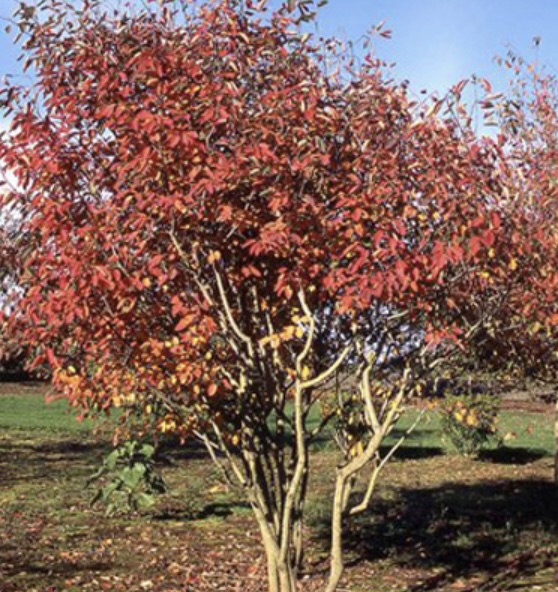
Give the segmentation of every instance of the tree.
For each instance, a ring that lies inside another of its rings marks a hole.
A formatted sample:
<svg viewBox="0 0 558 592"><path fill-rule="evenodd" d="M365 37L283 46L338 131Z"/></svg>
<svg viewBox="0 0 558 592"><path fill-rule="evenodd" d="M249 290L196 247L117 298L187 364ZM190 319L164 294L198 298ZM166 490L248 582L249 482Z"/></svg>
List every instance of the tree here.
<svg viewBox="0 0 558 592"><path fill-rule="evenodd" d="M13 226L6 219L0 229L0 367L2 372L11 372L13 377L15 372L21 375L24 365L26 348L9 329L9 319L14 314L13 303L14 299L17 295L17 285L16 281L18 257L18 238L14 234Z"/></svg>
<svg viewBox="0 0 558 592"><path fill-rule="evenodd" d="M0 146L1 161L19 182L5 200L21 211L21 227L31 246L25 260L19 321L26 340L37 345L34 367L50 366L56 386L87 415L122 409L117 434L132 430L199 438L227 479L243 487L259 526L268 562L270 591L294 591L303 548L303 521L313 440L328 424L341 450L332 503L331 575L326 590L335 591L343 570L342 535L345 517L367 508L379 473L394 452L380 456L380 446L410 397L420 395L421 380L475 340L486 341L486 327L503 306L501 285L515 275L512 217L500 181L501 153L496 143L475 138L464 119L451 116L463 85L453 88L450 102L435 101L427 108L408 99L405 89L385 77L380 64L370 57L357 69L330 44L327 55L281 11L270 15L248 4L242 11L226 1L181 11L167 5L137 14L104 14L97 2L68 3L45 0L41 18L31 10L20 11L20 28L26 35L24 51L37 78L32 87L5 86L2 97L13 127ZM311 430L309 416L320 405L324 416L320 426ZM355 504L351 491L366 477L366 492ZM333 58L341 68L330 72ZM349 376L355 388L344 387Z"/></svg>
<svg viewBox="0 0 558 592"><path fill-rule="evenodd" d="M534 379L553 384L555 388L558 383L558 237L556 233L558 186L558 90L556 77L535 64L530 64L513 52L509 52L502 64L511 71L509 91L495 100L493 106L499 125L499 140L505 153L508 164L505 183L507 193L514 196L518 219L522 220L523 242L526 248L517 259L521 272L507 316L498 322L507 325L506 331L500 333L499 346L505 352L496 363L505 362L512 365L515 374L525 374ZM556 442L554 480L558 485L558 399L556 399L555 434Z"/></svg>

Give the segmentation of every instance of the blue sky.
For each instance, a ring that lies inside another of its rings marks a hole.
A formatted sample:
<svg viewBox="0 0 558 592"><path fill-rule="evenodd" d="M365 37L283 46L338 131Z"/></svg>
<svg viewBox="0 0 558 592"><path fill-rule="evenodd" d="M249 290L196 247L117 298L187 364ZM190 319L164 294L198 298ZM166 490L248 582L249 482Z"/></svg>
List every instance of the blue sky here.
<svg viewBox="0 0 558 592"><path fill-rule="evenodd" d="M505 75L493 61L494 55L504 55L509 45L531 60L536 58L553 69L558 69L558 36L555 31L558 20L558 2L554 0L329 0L329 4L321 9L318 24L320 33L355 40L362 36L373 25L383 20L394 35L390 41L380 40L376 41L376 54L385 60L396 62L395 75L399 80L408 79L414 92L425 89L442 93L451 85L473 73L490 79L498 89L504 85ZM10 40L14 33L7 35L2 28L0 35L0 74L17 72L17 51ZM0 17L9 17L17 4L16 0L0 0ZM533 48L534 36L540 36L543 40L536 54Z"/></svg>
<svg viewBox="0 0 558 592"><path fill-rule="evenodd" d="M555 31L558 20L558 2L554 0L331 0L320 15L319 24L321 32L349 39L355 39L364 34L371 24L384 20L394 35L390 41L378 40L375 45L378 56L390 62L396 62L395 74L398 79L409 79L413 91L424 89L441 93L460 80L473 74L489 78L498 89L506 84L506 74L494 61L494 55L504 55L510 46L530 61L536 59L552 68L558 68L558 36ZM536 35L542 38L537 51L533 47L533 39Z"/></svg>

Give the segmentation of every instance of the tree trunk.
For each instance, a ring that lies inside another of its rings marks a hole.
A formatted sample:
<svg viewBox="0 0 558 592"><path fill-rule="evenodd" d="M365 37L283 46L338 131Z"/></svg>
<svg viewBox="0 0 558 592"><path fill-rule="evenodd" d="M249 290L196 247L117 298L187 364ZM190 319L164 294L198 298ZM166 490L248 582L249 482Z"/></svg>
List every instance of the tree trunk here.
<svg viewBox="0 0 558 592"><path fill-rule="evenodd" d="M557 487L558 485L558 393L556 396L555 407L554 430L555 441L554 460L554 482Z"/></svg>
<svg viewBox="0 0 558 592"><path fill-rule="evenodd" d="M292 566L290 561L287 561L279 566L278 565L279 583L279 592L296 592L296 577Z"/></svg>
<svg viewBox="0 0 558 592"><path fill-rule="evenodd" d="M273 534L272 527L267 521L263 513L255 508L255 514L260 530L262 536L262 540L267 559L268 589L269 592L296 592L296 569L292 561L289 553L285 561L280 561L280 555L279 544Z"/></svg>
<svg viewBox="0 0 558 592"><path fill-rule="evenodd" d="M293 565L297 573L302 569L304 558L304 531L304 509L308 483L308 468L306 468L303 475L298 502L293 523Z"/></svg>
<svg viewBox="0 0 558 592"><path fill-rule="evenodd" d="M277 566L276 555L272 550L268 550L267 546L264 543L265 551L266 549L267 561L268 587L269 592L280 592L279 583L279 579Z"/></svg>
<svg viewBox="0 0 558 592"><path fill-rule="evenodd" d="M330 574L325 592L335 592L340 581L344 569L342 543L343 514L347 497L347 479L344 475L338 474L335 490L331 523L331 537Z"/></svg>
<svg viewBox="0 0 558 592"><path fill-rule="evenodd" d="M266 547L268 575L268 588L269 592L296 592L296 576L293 568L289 561L280 565L277 560L277 556L275 552L268 553L268 549Z"/></svg>

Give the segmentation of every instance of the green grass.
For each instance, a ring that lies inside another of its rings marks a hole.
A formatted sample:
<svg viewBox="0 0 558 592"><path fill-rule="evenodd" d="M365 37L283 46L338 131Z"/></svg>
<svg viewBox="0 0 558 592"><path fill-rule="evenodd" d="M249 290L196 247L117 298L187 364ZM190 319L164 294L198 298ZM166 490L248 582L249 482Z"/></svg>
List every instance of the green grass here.
<svg viewBox="0 0 558 592"><path fill-rule="evenodd" d="M70 408L66 400L57 400L46 403L44 393L24 392L11 394L0 394L0 430L44 430L69 433L90 433L95 423L89 420L77 421L77 411Z"/></svg>
<svg viewBox="0 0 558 592"><path fill-rule="evenodd" d="M554 446L554 437L553 432L554 418L552 413L547 415L542 413L507 411L500 412L498 420L498 430L503 442L499 448L513 452L521 451L535 453L539 456L548 456L553 454ZM439 416L436 411L427 411L413 431L405 440L400 449L399 454L404 456L419 452L436 451L453 454L455 449L442 437ZM418 414L417 410L410 409L401 418L385 442L386 447L392 446L408 431L415 422ZM315 450L335 450L335 445L329 436L327 427L322 438L318 439ZM320 421L319 410L315 409L310 413L309 424L310 429L316 427ZM495 442L488 447L489 451L498 447Z"/></svg>
<svg viewBox="0 0 558 592"><path fill-rule="evenodd" d="M43 394L26 392L0 396L0 429L43 430L76 433L90 432L94 424L92 421L77 422L75 410L70 409L65 401L61 400L46 403ZM505 447L514 450L520 449L538 451L547 455L553 454L554 439L553 434L553 416L537 413L502 411L499 418L499 429L501 436L505 438ZM441 437L439 420L436 412L428 412L404 444L403 448L443 449L450 452ZM417 412L411 410L401 418L391 436L386 440L386 445L392 445L406 432L416 419ZM310 418L310 428L319 423L319 412L316 408ZM329 439L325 439L325 447L330 448Z"/></svg>
<svg viewBox="0 0 558 592"><path fill-rule="evenodd" d="M542 455L552 455L554 448L553 423L554 419L552 414L547 415L538 413L506 411L500 412L498 420L498 430L504 441L503 448L513 451L522 450L536 452ZM442 438L439 418L436 412L428 412L406 441L402 448L440 449L451 453L452 449ZM411 427L417 416L417 412L412 410L403 416L386 442L387 445L392 444ZM490 448L494 449L495 445Z"/></svg>
<svg viewBox="0 0 558 592"><path fill-rule="evenodd" d="M74 416L67 412L67 404L63 401L57 401L47 404L42 396L32 395L22 395L18 396L0 396L0 428L9 429L48 429L72 432L89 431L91 426L84 422L77 422Z"/></svg>

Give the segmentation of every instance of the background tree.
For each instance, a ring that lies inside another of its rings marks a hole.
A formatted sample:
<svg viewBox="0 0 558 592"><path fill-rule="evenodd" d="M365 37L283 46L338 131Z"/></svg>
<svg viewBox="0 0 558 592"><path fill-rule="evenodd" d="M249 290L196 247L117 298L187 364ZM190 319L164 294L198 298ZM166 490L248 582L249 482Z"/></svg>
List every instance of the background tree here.
<svg viewBox="0 0 558 592"><path fill-rule="evenodd" d="M493 102L500 130L499 141L506 155L508 166L506 173L506 192L513 197L519 227L517 233L522 233L525 246L517 260L520 275L506 315L498 321L500 326L506 325L505 331L499 332L498 345L499 357L487 357L498 366L507 365L513 375L520 375L549 384L556 388L558 381L558 273L558 236L556 232L558 187L558 90L556 78L537 65L528 63L515 53L511 52L501 62L511 73L509 90ZM558 401L555 419L556 450L554 478L558 485Z"/></svg>
<svg viewBox="0 0 558 592"><path fill-rule="evenodd" d="M304 512L313 440L330 423L342 453L334 479L330 591L335 590L342 573L342 528L344 517L367 508L380 470L393 453L380 457L380 445L401 414L405 400L420 393L421 380L475 340L486 343L487 328L505 304L503 285L516 275L515 221L501 181L501 152L497 143L475 139L465 119L451 116L463 85L454 88L449 103L433 102L427 109L408 99L405 89L384 76L380 64L369 56L359 68L337 56L334 41L327 59L308 36L297 32L290 17L247 4L241 12L232 1L201 5L195 11L171 9L171 4L136 14L104 14L98 2L70 3L41 1L41 18L27 8L18 12L28 67L33 68L36 82L28 87L6 86L2 97L13 128L0 147L4 167L17 177L18 187L9 191L6 202L22 214L21 230L33 245L25 259L19 322L26 340L37 345L34 367L48 366L54 373L54 384L86 415L121 409L118 437L131 431L199 438L227 479L243 488L258 521L267 557L270 591L293 591L302 550ZM364 497L355 503L350 491L366 476ZM324 420L314 429L308 419L320 403ZM333 57L341 68L330 72ZM350 375L353 388L343 386Z"/></svg>
<svg viewBox="0 0 558 592"><path fill-rule="evenodd" d="M14 302L19 296L17 283L20 241L13 223L6 216L0 229L0 368L0 372L8 374L11 379L25 377L24 369L26 349L25 344L9 329L9 320L15 314Z"/></svg>

